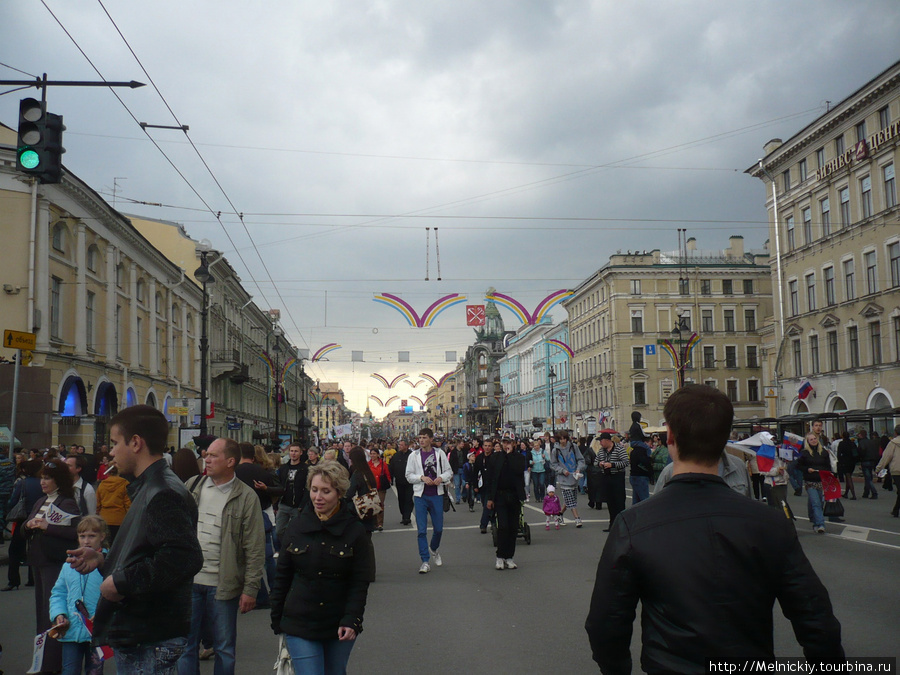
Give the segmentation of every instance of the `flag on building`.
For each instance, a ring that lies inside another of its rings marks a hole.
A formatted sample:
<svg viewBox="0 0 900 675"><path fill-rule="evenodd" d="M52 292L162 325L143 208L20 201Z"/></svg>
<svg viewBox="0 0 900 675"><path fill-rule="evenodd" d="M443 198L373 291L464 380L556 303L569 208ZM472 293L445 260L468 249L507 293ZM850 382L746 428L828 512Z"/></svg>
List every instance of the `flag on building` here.
<svg viewBox="0 0 900 675"><path fill-rule="evenodd" d="M798 392L798 396L800 400L806 399L809 395L814 393L814 389L810 382L807 379L800 387Z"/></svg>

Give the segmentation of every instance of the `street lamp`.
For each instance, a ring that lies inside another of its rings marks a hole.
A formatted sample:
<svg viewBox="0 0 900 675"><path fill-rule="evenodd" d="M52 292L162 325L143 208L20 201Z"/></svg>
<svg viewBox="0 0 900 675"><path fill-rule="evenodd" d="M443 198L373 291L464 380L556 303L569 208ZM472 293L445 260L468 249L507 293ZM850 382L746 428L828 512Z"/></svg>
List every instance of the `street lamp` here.
<svg viewBox="0 0 900 675"><path fill-rule="evenodd" d="M552 365L550 365L548 377L550 387L551 419L552 432L555 436L556 429L555 428L555 408L554 385L556 374Z"/></svg>
<svg viewBox="0 0 900 675"><path fill-rule="evenodd" d="M690 327L685 316L682 308L676 308L677 320L672 332L677 337L679 361L676 365L676 370L680 388L684 386L687 349L687 344L682 338L682 333L690 331Z"/></svg>
<svg viewBox="0 0 900 675"><path fill-rule="evenodd" d="M207 331L208 327L208 304L209 298L207 288L208 284L215 283L215 279L210 272L207 260L208 250L200 249L201 264L194 274L195 279L201 283L202 292L201 326L200 349L201 360L200 425L199 432L201 437L207 437L207 423L206 414L207 402L208 356L209 348Z"/></svg>
<svg viewBox="0 0 900 675"><path fill-rule="evenodd" d="M317 441L321 442L320 434L321 424L321 391L319 386L319 382L317 379L316 383L315 392L316 408L317 412L316 417L316 427Z"/></svg>
<svg viewBox="0 0 900 675"><path fill-rule="evenodd" d="M281 380L281 373L280 364L276 357L273 361L274 391L275 413L275 437L272 443L280 450L279 419L280 401L283 389L283 384ZM284 331L278 325L274 325L271 332L275 339L273 350L274 354L280 353L279 340L284 334Z"/></svg>

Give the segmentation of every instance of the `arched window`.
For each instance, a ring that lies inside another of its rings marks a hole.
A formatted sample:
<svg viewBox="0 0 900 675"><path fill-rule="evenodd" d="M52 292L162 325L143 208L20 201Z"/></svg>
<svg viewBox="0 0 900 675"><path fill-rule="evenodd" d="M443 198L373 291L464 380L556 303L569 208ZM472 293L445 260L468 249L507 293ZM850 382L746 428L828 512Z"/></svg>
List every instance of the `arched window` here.
<svg viewBox="0 0 900 675"><path fill-rule="evenodd" d="M61 221L55 224L52 231L52 246L57 252L64 253L66 252L66 240L67 230L65 224Z"/></svg>
<svg viewBox="0 0 900 675"><path fill-rule="evenodd" d="M180 314L180 308L177 303L173 304L172 311L172 324L177 327Z"/></svg>
<svg viewBox="0 0 900 675"><path fill-rule="evenodd" d="M162 294L159 292L157 292L155 298L155 310L157 314L165 318L165 307L163 301Z"/></svg>
<svg viewBox="0 0 900 675"><path fill-rule="evenodd" d="M188 314L186 324L186 329L188 334L194 334L194 323L192 314Z"/></svg>
<svg viewBox="0 0 900 675"><path fill-rule="evenodd" d="M124 264L120 263L116 266L116 285L118 288L122 288L124 281Z"/></svg>
<svg viewBox="0 0 900 675"><path fill-rule="evenodd" d="M100 262L100 255L99 250L96 245L91 245L88 249L86 262L88 270L93 273L97 273Z"/></svg>
<svg viewBox="0 0 900 675"><path fill-rule="evenodd" d="M145 283L143 280L139 280L136 285L136 302L143 304L145 300Z"/></svg>

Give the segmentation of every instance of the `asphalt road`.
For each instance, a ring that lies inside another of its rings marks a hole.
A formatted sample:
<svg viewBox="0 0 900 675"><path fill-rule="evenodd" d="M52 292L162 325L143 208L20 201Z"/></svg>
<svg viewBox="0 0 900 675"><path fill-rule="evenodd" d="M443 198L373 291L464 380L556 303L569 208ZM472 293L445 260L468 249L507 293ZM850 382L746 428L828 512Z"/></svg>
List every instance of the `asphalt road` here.
<svg viewBox="0 0 900 675"><path fill-rule="evenodd" d="M606 511L587 511L584 496L580 499L586 520L582 530L570 525L557 531L544 532L542 514L531 504L527 515L534 535L530 547L519 539L516 560L520 569L499 571L492 567L496 556L489 537L478 532L478 513L469 513L465 505L446 515L442 554L445 565L421 576L414 528L401 526L394 496L388 495L385 532L374 534L378 568L377 581L370 588L364 628L349 662L349 671L371 674L434 673L504 673L596 672L583 626L587 611L597 562L605 537ZM897 656L900 652L895 633L900 623L900 606L896 601L900 587L900 521L887 515L895 496L885 492L879 500L845 502L847 523L827 525L827 535L814 535L805 519L805 498L791 498L802 545L829 591L843 630L844 647L849 656ZM29 660L34 623L33 590L24 588L0 595L0 668L9 674L25 673ZM238 673L257 674L270 672L275 659L276 639L268 627L268 613L260 610L239 618ZM775 652L781 656L802 656L791 627L775 606ZM638 617L632 647L635 663L639 663L640 629ZM201 673L213 673L213 662L203 662ZM107 664L106 673L116 672L113 664Z"/></svg>

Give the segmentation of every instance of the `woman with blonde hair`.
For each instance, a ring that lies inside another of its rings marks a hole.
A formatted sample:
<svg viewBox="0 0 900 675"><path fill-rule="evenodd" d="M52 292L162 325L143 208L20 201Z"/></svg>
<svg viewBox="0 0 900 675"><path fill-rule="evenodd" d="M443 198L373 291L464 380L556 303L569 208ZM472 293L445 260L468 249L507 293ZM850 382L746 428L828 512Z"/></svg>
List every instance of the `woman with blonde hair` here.
<svg viewBox="0 0 900 675"><path fill-rule="evenodd" d="M822 447L817 434L811 431L807 434L801 454L797 462L797 468L802 472L804 484L808 497L809 518L816 533L825 534L824 507L824 495L820 471L831 471L830 453Z"/></svg>

